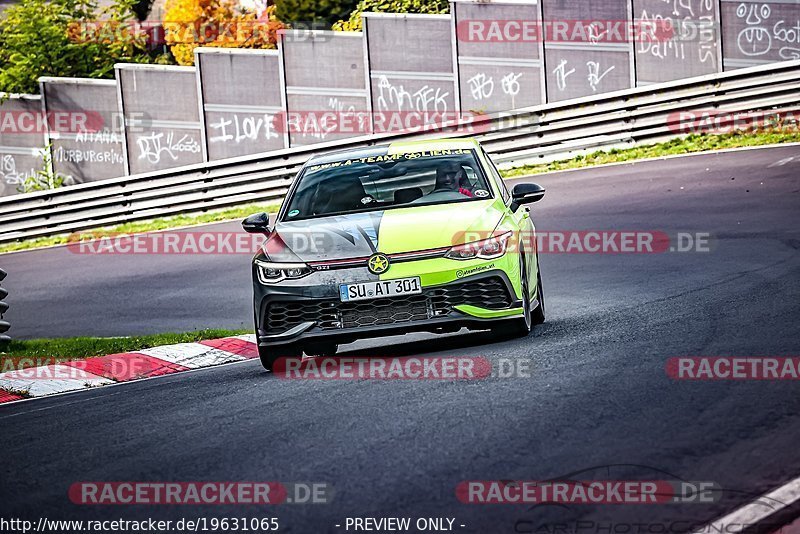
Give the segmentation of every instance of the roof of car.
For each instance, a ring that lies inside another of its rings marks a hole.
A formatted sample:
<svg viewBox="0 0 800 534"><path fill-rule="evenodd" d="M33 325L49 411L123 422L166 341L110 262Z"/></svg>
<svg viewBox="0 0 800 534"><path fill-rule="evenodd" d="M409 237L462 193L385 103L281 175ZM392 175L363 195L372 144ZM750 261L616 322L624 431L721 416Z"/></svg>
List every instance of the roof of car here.
<svg viewBox="0 0 800 534"><path fill-rule="evenodd" d="M474 149L480 146L474 138L452 139L444 138L442 139L427 139L411 141L407 141L341 150L313 156L306 164L318 164L339 161L346 158L355 159L381 155L391 152L434 150Z"/></svg>

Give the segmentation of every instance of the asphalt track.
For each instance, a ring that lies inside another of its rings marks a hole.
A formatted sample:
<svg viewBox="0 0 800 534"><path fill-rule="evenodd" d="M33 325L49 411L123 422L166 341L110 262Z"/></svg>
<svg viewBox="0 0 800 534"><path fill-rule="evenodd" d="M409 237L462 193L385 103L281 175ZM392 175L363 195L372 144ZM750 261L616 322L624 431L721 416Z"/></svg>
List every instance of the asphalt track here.
<svg viewBox="0 0 800 534"><path fill-rule="evenodd" d="M454 517L459 532L682 532L726 513L800 474L800 392L798 382L675 382L665 375L667 358L688 355L797 355L800 351L800 229L800 147L782 147L583 170L536 177L549 193L532 213L539 230L660 230L669 234L707 232L713 236L711 252L647 254L546 254L541 257L549 320L528 338L501 342L482 332L435 338L424 334L360 343L341 349L349 355L437 355L530 358L532 377L473 381L285 381L264 372L256 361L0 407L0 517L94 518L279 517L283 532L343 532L346 517ZM14 337L129 334L251 325L247 256L83 256L57 248L2 256L11 307L8 314ZM461 480L571 478L713 481L723 488L714 504L524 506L460 504L454 490ZM272 507L124 506L74 506L66 491L76 481L125 481L260 480L329 482L336 490L333 502L326 505L284 505Z"/></svg>

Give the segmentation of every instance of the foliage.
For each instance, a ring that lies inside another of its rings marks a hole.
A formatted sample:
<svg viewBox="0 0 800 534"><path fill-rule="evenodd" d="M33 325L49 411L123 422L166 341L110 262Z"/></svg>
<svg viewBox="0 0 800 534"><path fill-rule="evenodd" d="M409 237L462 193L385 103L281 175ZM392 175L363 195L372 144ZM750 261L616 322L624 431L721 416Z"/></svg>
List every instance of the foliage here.
<svg viewBox="0 0 800 534"><path fill-rule="evenodd" d="M343 31L360 31L362 27L361 12L383 12L406 13L440 14L449 12L449 4L448 0L360 0L355 9L350 15L348 20L341 20L334 24L333 29Z"/></svg>
<svg viewBox="0 0 800 534"><path fill-rule="evenodd" d="M155 59L147 52L145 33L134 30L131 23L135 18L132 8L134 0L118 0L109 7L99 10L96 0L23 0L18 4L9 7L0 21L0 91L16 93L39 93L38 78L42 76L57 76L102 78L113 77L114 64L120 62L150 62Z"/></svg>
<svg viewBox="0 0 800 534"><path fill-rule="evenodd" d="M149 14L154 0L135 0L132 4L132 10L139 21L144 21Z"/></svg>
<svg viewBox="0 0 800 534"><path fill-rule="evenodd" d="M267 7L260 17L254 13L241 10L233 0L168 0L164 24L166 41L177 63L181 65L194 65L194 49L199 46L216 47L273 49L277 47L277 32L286 26L277 19L274 6Z"/></svg>
<svg viewBox="0 0 800 534"><path fill-rule="evenodd" d="M64 175L53 171L51 154L52 144L49 144L42 153L42 164L40 170L37 170L35 174L26 177L21 185L17 189L18 192L23 193L55 189L63 186L66 178Z"/></svg>
<svg viewBox="0 0 800 534"><path fill-rule="evenodd" d="M278 0L276 6L276 14L279 19L296 27L302 24L307 24L313 26L320 23L324 24L328 27L337 21L348 16L357 6L358 0Z"/></svg>

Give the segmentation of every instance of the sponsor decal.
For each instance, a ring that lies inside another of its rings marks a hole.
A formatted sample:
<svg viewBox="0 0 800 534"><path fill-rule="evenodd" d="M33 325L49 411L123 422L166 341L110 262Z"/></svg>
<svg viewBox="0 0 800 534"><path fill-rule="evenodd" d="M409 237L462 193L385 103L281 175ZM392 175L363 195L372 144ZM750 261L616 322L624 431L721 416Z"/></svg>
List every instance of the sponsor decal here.
<svg viewBox="0 0 800 534"><path fill-rule="evenodd" d="M495 262L488 265L478 266L472 268L460 270L456 270L456 278L462 278L474 274L496 268L495 267Z"/></svg>
<svg viewBox="0 0 800 534"><path fill-rule="evenodd" d="M375 274L382 274L389 270L390 266L390 261L386 254L378 253L371 256L367 262L367 266L370 273Z"/></svg>
<svg viewBox="0 0 800 534"><path fill-rule="evenodd" d="M443 156L469 154L470 149L444 149L440 150L433 150L380 155L361 158L357 158L321 164L313 165L306 168L306 172L314 172L331 168L344 167L356 164L368 164L417 159L421 157L438 157Z"/></svg>

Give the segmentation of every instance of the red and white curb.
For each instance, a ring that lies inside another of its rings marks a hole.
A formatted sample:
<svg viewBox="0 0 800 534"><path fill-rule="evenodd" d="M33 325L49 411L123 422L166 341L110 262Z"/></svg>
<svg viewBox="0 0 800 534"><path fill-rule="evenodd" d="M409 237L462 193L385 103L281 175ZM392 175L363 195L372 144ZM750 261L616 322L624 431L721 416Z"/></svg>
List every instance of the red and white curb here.
<svg viewBox="0 0 800 534"><path fill-rule="evenodd" d="M129 353L114 354L0 373L0 404L30 397L39 397L112 384L131 381L256 358L258 353L254 334L203 341L160 346Z"/></svg>

